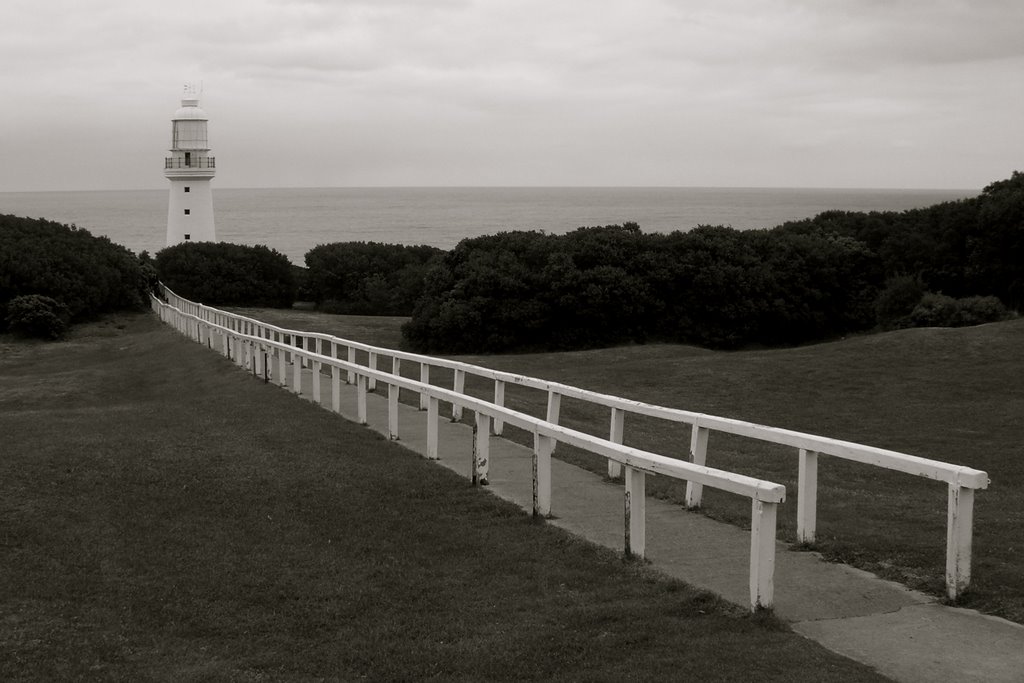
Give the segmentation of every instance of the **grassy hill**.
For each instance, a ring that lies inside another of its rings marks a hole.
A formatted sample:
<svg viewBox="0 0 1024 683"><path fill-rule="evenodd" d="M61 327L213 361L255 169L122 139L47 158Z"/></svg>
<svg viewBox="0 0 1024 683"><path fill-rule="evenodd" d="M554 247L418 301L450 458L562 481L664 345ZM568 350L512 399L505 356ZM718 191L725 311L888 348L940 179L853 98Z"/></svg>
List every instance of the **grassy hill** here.
<svg viewBox="0 0 1024 683"><path fill-rule="evenodd" d="M962 604L1024 622L1024 427L1024 319L967 328L920 328L850 338L835 342L788 349L718 352L678 345L656 344L562 353L459 357L467 361L656 404L703 412L844 439L981 469L988 472L993 484L976 495L973 584ZM946 485L823 456L819 463L818 549L825 555L936 594L943 593L946 509ZM780 510L780 537L795 541L796 451L717 434L711 437L707 464L786 484L790 499ZM250 311L261 319L328 332L395 348L401 318L348 318L307 313ZM631 416L625 426L625 443L686 458L689 428ZM562 405L562 423L596 434L607 435L608 413L567 400ZM705 491L705 514L741 525L750 524L747 501L713 491ZM541 416L543 396L508 387L507 404ZM649 494L682 502L684 486L672 480L653 478L648 483ZM604 473L604 462L560 446L559 456ZM466 387L477 395L488 396L491 388L483 383Z"/></svg>
<svg viewBox="0 0 1024 683"><path fill-rule="evenodd" d="M81 326L62 344L14 343L0 336L0 680L454 680L588 680L662 679L799 681L813 676L832 681L875 681L878 676L787 631L771 618L756 617L542 524L447 471L362 428L239 371L232 363L173 333L148 314Z"/></svg>

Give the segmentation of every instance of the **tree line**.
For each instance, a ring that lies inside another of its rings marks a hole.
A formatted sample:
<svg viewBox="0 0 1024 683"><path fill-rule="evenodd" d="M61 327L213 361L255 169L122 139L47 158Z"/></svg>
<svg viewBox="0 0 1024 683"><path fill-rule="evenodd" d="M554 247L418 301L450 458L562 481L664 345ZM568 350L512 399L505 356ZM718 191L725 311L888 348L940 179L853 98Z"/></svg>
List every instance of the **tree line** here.
<svg viewBox="0 0 1024 683"><path fill-rule="evenodd" d="M700 226L688 232L645 234L635 223L582 228L561 236L518 230L463 240L451 251L373 243L339 243L319 246L306 254L309 294L324 311L411 315L402 332L407 345L418 351L460 353L576 349L634 342L669 341L722 349L809 343L873 329L969 325L1004 319L1024 304L1024 174L1016 172L1008 179L990 184L978 197L902 212L825 212L811 219L785 223L773 229L742 231L720 226Z"/></svg>
<svg viewBox="0 0 1024 683"><path fill-rule="evenodd" d="M802 344L867 330L927 325L967 325L1003 319L1024 306L1024 174L1016 172L1008 179L992 183L977 197L903 212L828 212L766 230L736 230L718 225L662 234L644 234L636 223L580 228L562 236L518 230L462 240L453 250L368 242L323 244L306 253L306 269L293 266L284 255L272 249L222 243L187 243L168 247L151 259L77 228L42 220L0 215L0 327L50 326L142 304L156 276L182 296L213 305L290 307L297 296L333 313L410 316L402 331L407 345L418 351L460 353L574 349L635 342L670 341L723 349Z"/></svg>

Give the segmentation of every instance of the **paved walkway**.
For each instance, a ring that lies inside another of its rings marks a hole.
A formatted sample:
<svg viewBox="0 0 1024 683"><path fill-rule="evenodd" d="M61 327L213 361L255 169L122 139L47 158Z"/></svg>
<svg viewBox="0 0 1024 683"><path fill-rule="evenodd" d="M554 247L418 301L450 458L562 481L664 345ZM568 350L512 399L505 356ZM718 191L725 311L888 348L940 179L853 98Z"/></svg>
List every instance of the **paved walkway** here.
<svg viewBox="0 0 1024 683"><path fill-rule="evenodd" d="M782 543L777 545L775 583L775 613L799 633L836 652L873 667L882 674L899 681L929 683L937 681L1024 682L1024 626L969 610L943 606L930 597L848 566L824 562L814 553L789 551ZM647 558L657 570L694 586L710 590L739 605L749 606L748 580L750 532L688 512L676 505L652 498L647 499ZM586 470L552 459L552 523L593 542L622 551L624 538L623 487ZM490 491L532 511L532 450L498 437L490 438ZM439 463L469 478L472 458L472 427L442 419L439 426ZM402 445L421 454L426 454L426 413L406 404L399 404L399 438ZM368 427L387 434L387 392L368 395ZM356 420L356 387L342 384L341 415ZM331 380L325 375L321 383L320 405L331 408ZM313 401L310 370L302 377L303 397Z"/></svg>

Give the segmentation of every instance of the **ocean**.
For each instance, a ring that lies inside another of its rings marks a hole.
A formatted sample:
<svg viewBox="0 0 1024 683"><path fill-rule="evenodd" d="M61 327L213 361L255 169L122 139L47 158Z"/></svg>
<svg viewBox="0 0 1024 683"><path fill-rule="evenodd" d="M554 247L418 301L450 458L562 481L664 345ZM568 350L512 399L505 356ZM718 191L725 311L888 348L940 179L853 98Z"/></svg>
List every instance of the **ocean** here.
<svg viewBox="0 0 1024 683"><path fill-rule="evenodd" d="M331 188L213 189L217 239L244 244L264 244L285 254L296 264L304 264L304 254L318 244L345 241L369 241L406 244L424 244L449 249L465 238L509 230L541 230L559 235L579 227L637 222L646 233L688 230L699 225L725 225L740 229L770 228L788 220L804 219L830 209L857 211L900 211L978 195L978 191L959 190L716 188ZM168 190L107 191L0 192L0 213L43 218L79 226L138 252L155 253L165 246Z"/></svg>

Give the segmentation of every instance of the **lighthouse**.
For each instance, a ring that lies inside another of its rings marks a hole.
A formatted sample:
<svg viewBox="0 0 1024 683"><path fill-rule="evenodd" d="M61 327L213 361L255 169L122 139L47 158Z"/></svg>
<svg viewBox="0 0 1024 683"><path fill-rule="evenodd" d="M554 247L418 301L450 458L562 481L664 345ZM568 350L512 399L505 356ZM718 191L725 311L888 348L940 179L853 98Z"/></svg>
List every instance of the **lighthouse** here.
<svg viewBox="0 0 1024 683"><path fill-rule="evenodd" d="M199 99L194 86L186 86L180 108L173 114L170 156L165 158L164 174L170 182L166 245L170 246L187 241L216 241L212 195L210 183L215 174L215 158L209 155L207 125L208 119L206 114L199 106Z"/></svg>

